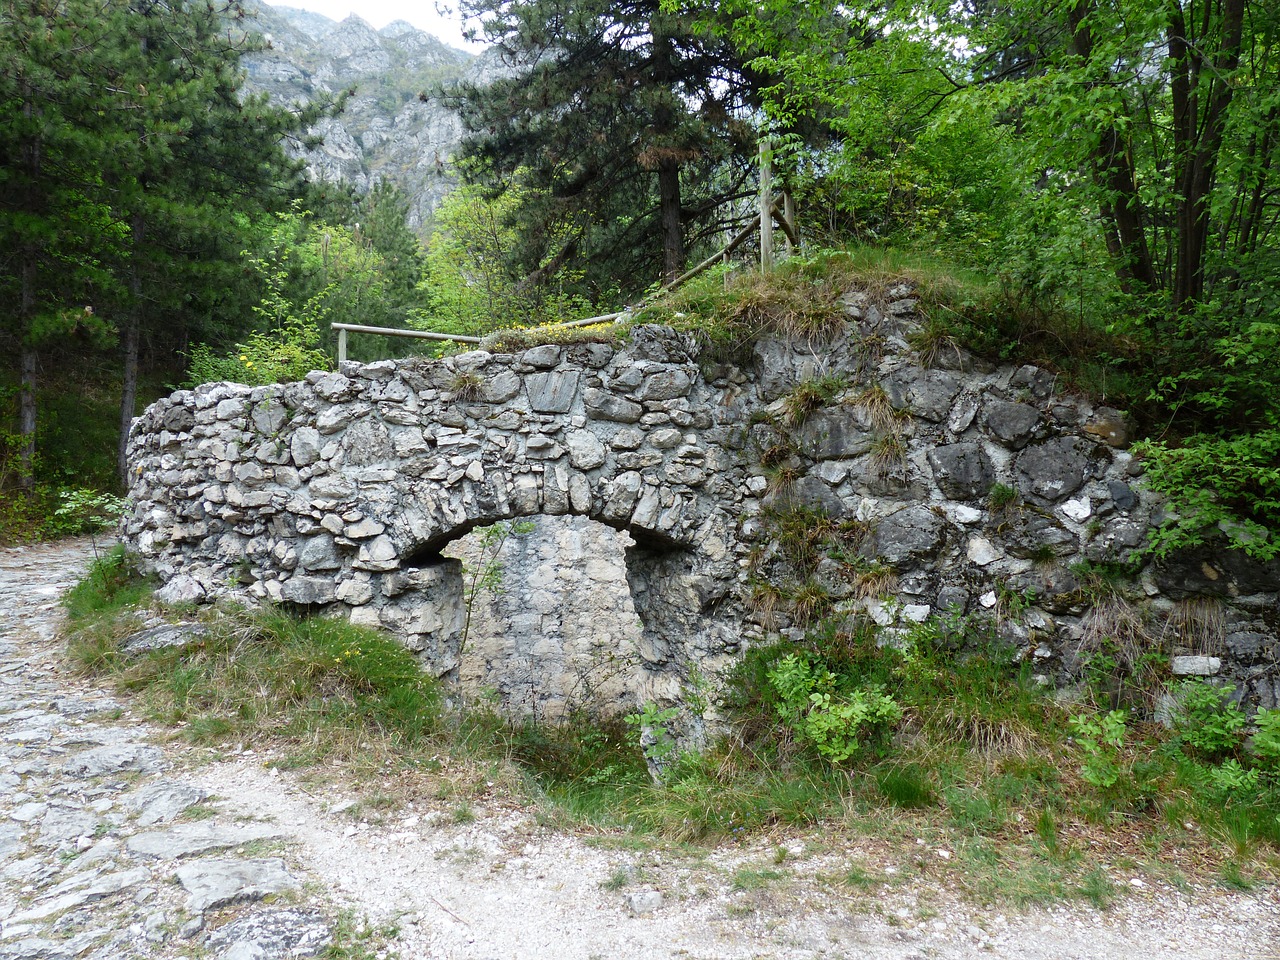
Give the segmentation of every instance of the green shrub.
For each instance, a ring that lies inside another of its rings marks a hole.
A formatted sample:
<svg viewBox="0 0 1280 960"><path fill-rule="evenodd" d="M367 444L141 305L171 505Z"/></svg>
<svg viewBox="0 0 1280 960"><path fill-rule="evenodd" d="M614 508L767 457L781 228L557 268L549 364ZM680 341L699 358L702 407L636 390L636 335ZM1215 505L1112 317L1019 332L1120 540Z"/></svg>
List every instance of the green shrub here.
<svg viewBox="0 0 1280 960"><path fill-rule="evenodd" d="M1070 725L1079 747L1086 755L1080 771L1082 778L1093 786L1106 789L1116 786L1122 774L1120 752L1125 745L1127 712L1122 710L1112 710L1105 714L1095 716L1079 714L1071 718Z"/></svg>
<svg viewBox="0 0 1280 960"><path fill-rule="evenodd" d="M1236 753L1242 744L1247 719L1241 707L1231 699L1232 686L1217 687L1201 681L1190 680L1182 683L1177 690L1177 698L1180 708L1174 724L1174 730L1180 744L1189 749L1193 757L1212 761L1223 759Z"/></svg>
<svg viewBox="0 0 1280 960"><path fill-rule="evenodd" d="M866 741L889 730L903 718L902 707L879 685L866 685L847 691L837 691L837 675L801 656L792 655L779 662L769 673L769 679L778 694L777 711L782 720L805 742L817 750L820 755L835 763L846 761L859 752Z"/></svg>

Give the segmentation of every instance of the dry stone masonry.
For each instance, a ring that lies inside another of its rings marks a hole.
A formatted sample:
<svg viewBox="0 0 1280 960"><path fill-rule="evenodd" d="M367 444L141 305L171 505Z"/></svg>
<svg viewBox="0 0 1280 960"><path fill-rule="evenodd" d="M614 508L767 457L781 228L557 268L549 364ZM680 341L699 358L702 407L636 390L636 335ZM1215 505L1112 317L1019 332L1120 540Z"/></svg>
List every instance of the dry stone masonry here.
<svg viewBox="0 0 1280 960"><path fill-rule="evenodd" d="M857 551L889 573L868 596L865 564L823 560L816 577L841 609L866 614L891 631L949 612L987 617L1049 683L1068 680L1113 627L1114 604L1091 584L1089 567L1131 560L1163 508L1143 486L1122 413L1064 393L1049 372L1030 366L992 368L945 344L927 369L905 339L919 325L912 290L903 284L878 301L857 291L846 296L846 333L825 343L763 339L745 365L708 362L691 336L660 327L637 327L626 344L544 345L515 354L468 353L442 360L381 361L268 388L213 383L160 400L135 422L130 441L133 510L121 532L165 584L163 599L198 602L229 595L337 615L394 632L435 674L492 692L510 709L552 715L577 706L616 711L647 701L715 706L703 688L768 631L799 629L749 601L760 579L783 577L773 527L779 515L827 516L863 533ZM1137 581L1145 640L1170 653L1175 673L1223 676L1261 706L1278 702L1276 600L1280 569L1220 550L1143 568ZM467 569L445 549L476 528L532 517L554 532L540 543L507 538L508 606L488 602L502 622L480 635L467 622L480 556ZM560 571L590 564L597 540L558 519L575 517L618 530L622 545L584 577L567 581ZM615 613L593 626L589 617L555 614L586 581ZM844 385L831 402L806 416L797 413L798 389L833 376Z"/></svg>

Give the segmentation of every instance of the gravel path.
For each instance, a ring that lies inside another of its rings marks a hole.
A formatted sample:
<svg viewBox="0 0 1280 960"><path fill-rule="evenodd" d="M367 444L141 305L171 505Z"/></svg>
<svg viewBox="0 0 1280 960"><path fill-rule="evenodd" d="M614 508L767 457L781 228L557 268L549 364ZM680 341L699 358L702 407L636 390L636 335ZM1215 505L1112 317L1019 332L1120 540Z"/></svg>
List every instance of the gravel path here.
<svg viewBox="0 0 1280 960"><path fill-rule="evenodd" d="M476 801L474 821L461 823L448 803L423 801L374 823L353 817L355 797L334 789L321 796L271 766L271 758L238 751L211 761L138 720L125 703L67 671L58 637L58 596L80 576L91 556L88 542L0 550L0 960L211 956L223 960L307 956L322 950L341 916L374 929L394 929L382 949L387 956L467 960L629 958L894 958L1210 958L1280 960L1280 894L1276 889L1179 891L1154 879L1119 878L1131 892L1105 914L1079 904L1021 912L985 909L957 900L928 877L859 891L830 882L856 864L879 874L888 864L872 842L804 836L779 840L694 851L573 836L542 829L535 809ZM745 869L766 880L758 886L733 881Z"/></svg>

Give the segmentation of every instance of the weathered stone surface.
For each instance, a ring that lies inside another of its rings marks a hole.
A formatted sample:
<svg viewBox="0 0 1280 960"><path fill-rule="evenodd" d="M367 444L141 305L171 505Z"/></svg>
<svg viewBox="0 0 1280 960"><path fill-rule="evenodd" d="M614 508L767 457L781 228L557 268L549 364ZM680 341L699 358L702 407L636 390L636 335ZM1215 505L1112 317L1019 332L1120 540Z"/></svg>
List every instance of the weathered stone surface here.
<svg viewBox="0 0 1280 960"><path fill-rule="evenodd" d="M904 368L886 379L884 386L896 408L905 408L928 421L939 422L945 420L960 389L960 379L953 374L936 370L920 370L912 368Z"/></svg>
<svg viewBox="0 0 1280 960"><path fill-rule="evenodd" d="M299 889L301 885L286 869L282 860L277 858L242 860L208 858L178 864L175 873L182 886L189 894L187 906L191 912L197 913L232 904L260 900L269 895Z"/></svg>
<svg viewBox="0 0 1280 960"><path fill-rule="evenodd" d="M208 629L200 624L188 623L159 625L130 635L120 642L119 647L120 651L128 655L139 655L156 650L186 647L203 641L208 634Z"/></svg>
<svg viewBox="0 0 1280 960"><path fill-rule="evenodd" d="M321 452L323 448L323 441L318 430L313 427L301 427L293 433L289 446L292 459L296 466L301 467L309 466L321 458Z"/></svg>
<svg viewBox="0 0 1280 960"><path fill-rule="evenodd" d="M800 433L801 448L818 460L845 459L861 456L870 450L875 440L874 431L870 430L859 412L852 407L843 406L818 410L807 419Z"/></svg>
<svg viewBox="0 0 1280 960"><path fill-rule="evenodd" d="M992 401L986 405L984 412L984 421L987 432L1006 446L1016 450L1022 448L1032 439L1041 420L1039 411L1034 407L1024 403L1001 401Z"/></svg>
<svg viewBox="0 0 1280 960"><path fill-rule="evenodd" d="M296 909L278 909L251 912L218 929L208 937L207 943L210 948L220 951L217 955L218 960L290 960L297 958L319 956L333 940L332 930L326 918L316 911Z"/></svg>
<svg viewBox="0 0 1280 960"><path fill-rule="evenodd" d="M590 388L583 392L587 415L595 419L606 420L622 423L635 423L639 421L644 409L638 404L595 388Z"/></svg>
<svg viewBox="0 0 1280 960"><path fill-rule="evenodd" d="M1059 437L1024 449L1015 460L1015 481L1018 489L1025 495L1044 501L1055 502L1078 491L1091 471L1088 447L1079 438Z"/></svg>
<svg viewBox="0 0 1280 960"><path fill-rule="evenodd" d="M910 506L882 519L875 525L868 552L892 565L917 565L934 557L943 546L947 525L946 520L925 506Z"/></svg>
<svg viewBox="0 0 1280 960"><path fill-rule="evenodd" d="M928 460L933 469L935 480L942 491L948 498L956 500L969 500L986 497L995 481L995 473L990 459L979 443L962 442L938 446L929 451Z"/></svg>
<svg viewBox="0 0 1280 960"><path fill-rule="evenodd" d="M175 577L155 592L155 598L166 605L197 604L205 599L207 592L201 583L193 577L183 575Z"/></svg>
<svg viewBox="0 0 1280 960"><path fill-rule="evenodd" d="M276 838L282 835L280 828L259 824L227 825L204 821L176 825L168 830L135 834L127 840L126 847L131 854L141 857L175 859L237 846L253 841Z"/></svg>
<svg viewBox="0 0 1280 960"><path fill-rule="evenodd" d="M149 745L127 743L88 750L70 757L63 765L64 772L73 777L90 778L129 771L153 772L162 768L164 762L162 751Z"/></svg>
<svg viewBox="0 0 1280 960"><path fill-rule="evenodd" d="M686 371L678 369L660 371L647 376L640 387L637 396L641 401L654 401L667 400L687 396L692 386L692 379Z"/></svg>
<svg viewBox="0 0 1280 960"><path fill-rule="evenodd" d="M310 606L331 603L336 599L336 586L333 580L325 577L295 576L281 585L281 598L286 601L297 604Z"/></svg>
<svg viewBox="0 0 1280 960"><path fill-rule="evenodd" d="M136 822L141 826L147 826L172 820L194 805L206 799L207 794L204 790L186 783L165 780L146 785L126 799L126 806L137 812Z"/></svg>
<svg viewBox="0 0 1280 960"><path fill-rule="evenodd" d="M831 486L817 477L810 476L801 478L767 498L766 505L776 510L802 509L812 511L818 515L839 519L844 515L846 509L843 500L832 490Z"/></svg>
<svg viewBox="0 0 1280 960"><path fill-rule="evenodd" d="M566 413L570 408L577 393L580 377L578 373L566 371L530 374L526 379L526 388L531 408L539 413Z"/></svg>

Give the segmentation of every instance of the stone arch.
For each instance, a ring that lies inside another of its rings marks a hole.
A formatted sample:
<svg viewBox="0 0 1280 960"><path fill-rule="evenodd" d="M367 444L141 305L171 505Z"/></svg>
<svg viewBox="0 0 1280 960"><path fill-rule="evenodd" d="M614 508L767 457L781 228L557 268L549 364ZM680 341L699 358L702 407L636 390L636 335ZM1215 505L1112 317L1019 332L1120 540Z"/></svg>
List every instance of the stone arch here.
<svg viewBox="0 0 1280 960"><path fill-rule="evenodd" d="M691 338L665 328L639 328L625 349L606 344L544 345L514 354L468 353L449 358L345 365L340 373L313 373L304 382L268 387L210 384L154 404L134 426L131 443L137 525L130 536L161 577L187 576L207 596L238 589L261 598L334 613L396 633L438 674L453 670L459 629L460 571L441 556L442 547L477 527L534 516L582 516L629 534L626 573L643 633L640 650L650 699L673 701L692 672L689 665L736 648L741 630L737 525L747 485L740 449L734 448L744 405L701 376Z"/></svg>

